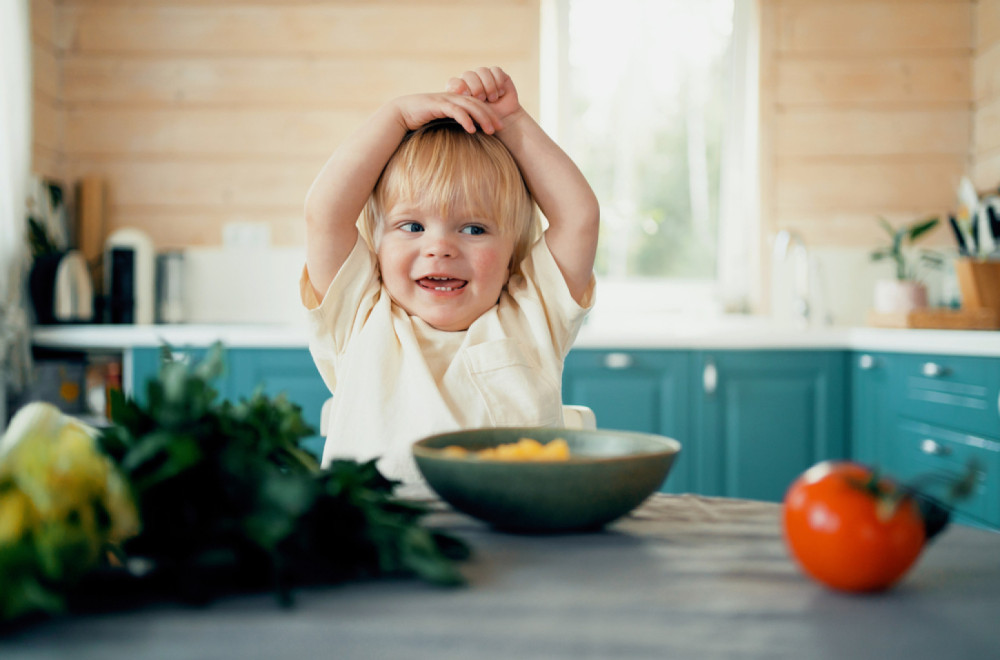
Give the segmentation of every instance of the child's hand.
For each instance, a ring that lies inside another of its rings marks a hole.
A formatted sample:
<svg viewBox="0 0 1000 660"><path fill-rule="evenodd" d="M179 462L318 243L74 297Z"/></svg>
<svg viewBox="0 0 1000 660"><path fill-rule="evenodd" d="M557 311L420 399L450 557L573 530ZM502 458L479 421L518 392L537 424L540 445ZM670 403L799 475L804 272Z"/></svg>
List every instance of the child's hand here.
<svg viewBox="0 0 1000 660"><path fill-rule="evenodd" d="M474 133L479 128L489 135L502 128L502 124L493 108L486 103L468 95L449 93L431 93L410 95L397 98L393 102L399 115L399 119L405 130L415 130L431 121L438 119L451 118L457 121L468 133Z"/></svg>
<svg viewBox="0 0 1000 660"><path fill-rule="evenodd" d="M460 77L450 79L446 87L446 91L461 95L472 97L484 102L495 112L498 119L502 122L512 119L518 113L522 112L515 86L510 76L499 67L481 67L474 70L464 72Z"/></svg>

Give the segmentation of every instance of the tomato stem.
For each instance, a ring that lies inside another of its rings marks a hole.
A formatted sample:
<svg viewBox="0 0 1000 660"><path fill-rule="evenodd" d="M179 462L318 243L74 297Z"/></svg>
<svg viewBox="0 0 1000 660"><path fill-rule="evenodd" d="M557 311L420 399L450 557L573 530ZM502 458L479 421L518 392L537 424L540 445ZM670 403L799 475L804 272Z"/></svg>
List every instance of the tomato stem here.
<svg viewBox="0 0 1000 660"><path fill-rule="evenodd" d="M853 486L869 494L876 502L876 514L881 521L886 521L894 516L902 500L909 497L910 493L905 489L898 486L890 480L883 478L879 468L871 468L869 476L864 480L852 480Z"/></svg>
<svg viewBox="0 0 1000 660"><path fill-rule="evenodd" d="M963 473L957 476L954 472L938 472L922 474L912 480L904 487L913 492L925 494L928 487L932 487L936 485L946 485L946 491L940 499L953 503L966 499L972 495L978 482L985 471L977 460L970 459Z"/></svg>
<svg viewBox="0 0 1000 660"><path fill-rule="evenodd" d="M969 461L964 472L960 475L953 472L937 472L921 474L903 485L884 477L878 467L870 467L870 473L865 479L854 479L849 482L852 486L867 493L876 500L876 511L879 519L884 521L893 517L903 501L909 499L915 501L921 512L925 525L925 533L928 540L942 531L949 523L954 504L971 496L984 470L975 459ZM942 496L936 497L927 491L943 486L946 490Z"/></svg>
<svg viewBox="0 0 1000 660"><path fill-rule="evenodd" d="M918 476L902 487L916 499L924 520L926 540L929 540L945 529L949 523L956 503L971 496L984 471L978 461L971 458L961 476L952 472L942 473L928 473ZM937 485L946 485L946 491L942 497L936 497L927 492L928 488Z"/></svg>

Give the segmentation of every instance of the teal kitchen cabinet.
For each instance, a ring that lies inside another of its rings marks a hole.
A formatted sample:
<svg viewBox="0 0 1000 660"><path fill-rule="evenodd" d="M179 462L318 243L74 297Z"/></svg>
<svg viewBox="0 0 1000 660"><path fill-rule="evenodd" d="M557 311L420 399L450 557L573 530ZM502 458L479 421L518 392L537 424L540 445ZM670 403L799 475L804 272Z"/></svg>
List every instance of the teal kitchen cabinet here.
<svg viewBox="0 0 1000 660"><path fill-rule="evenodd" d="M996 437L1000 436L1000 358L922 354L898 354L893 356L892 372L893 381L891 406L903 415L960 431Z"/></svg>
<svg viewBox="0 0 1000 660"><path fill-rule="evenodd" d="M819 460L848 456L847 356L843 351L730 350L726 351L618 351L574 349L567 358L563 382L563 399L568 404L588 405L595 411L598 427L657 433L678 439L684 448L663 489L669 492L688 492L779 501L793 478Z"/></svg>
<svg viewBox="0 0 1000 660"><path fill-rule="evenodd" d="M894 353L875 354L859 353L854 355L853 382L855 459L879 467L897 479L908 482L930 475L960 474L969 460L975 460L985 470L971 497L956 505L959 521L1000 528L1000 359L983 357Z"/></svg>
<svg viewBox="0 0 1000 660"><path fill-rule="evenodd" d="M891 354L872 352L850 354L851 428L851 457L855 460L870 465L886 465L887 444L883 441L890 435L894 420L891 413L890 400L890 382L889 373L892 360Z"/></svg>
<svg viewBox="0 0 1000 660"><path fill-rule="evenodd" d="M227 388L230 398L248 397L259 385L265 394L273 397L283 392L288 399L301 407L305 421L316 430L317 434L304 439L302 446L318 458L322 455L324 438L318 434L320 427L320 416L323 404L332 394L323 381L308 350L295 348L234 348L227 351L229 367L227 375Z"/></svg>
<svg viewBox="0 0 1000 660"><path fill-rule="evenodd" d="M221 398L235 401L250 396L258 386L270 397L284 392L289 400L301 406L305 421L317 430L317 434L303 440L303 447L318 457L321 455L324 440L319 434L321 408L330 393L318 372L308 350L303 348L224 348L224 373L215 384ZM133 388L132 395L140 402L146 402L145 382L158 373L161 357L161 348L137 348L132 350L131 371ZM204 357L208 349L203 347L178 347L171 349L175 358L196 362Z"/></svg>
<svg viewBox="0 0 1000 660"><path fill-rule="evenodd" d="M124 363L124 368L130 372L124 375L126 384L126 393L142 404L147 403L147 384L149 380L156 378L159 372L164 348L158 347L143 347L130 349L131 361L127 357ZM195 363L203 359L208 351L208 347L170 347L172 359L191 363ZM220 379L215 385L219 390L220 396L224 397L228 396L224 381ZM228 363L224 350L224 360Z"/></svg>
<svg viewBox="0 0 1000 660"><path fill-rule="evenodd" d="M694 400L695 463L698 469L694 480L701 494L780 501L792 481L803 471L820 460L846 457L849 449L848 436L847 357L844 351L723 350L696 352L691 383Z"/></svg>
<svg viewBox="0 0 1000 660"><path fill-rule="evenodd" d="M884 464L891 475L905 482L920 484L929 475L959 475L965 470L969 461L974 459L982 471L970 497L955 504L956 517L959 521L995 528L1000 527L1000 445L1000 438L967 433L901 416L896 423L895 431L889 439L888 459ZM930 491L940 496L942 491Z"/></svg>
<svg viewBox="0 0 1000 660"><path fill-rule="evenodd" d="M682 445L682 450L664 486L664 491L685 492L693 490L693 452L696 441L690 433L690 403L688 380L690 352L686 351L646 350L613 350L573 349L566 359L563 376L563 400L567 404L588 406L594 411L599 428L627 430L665 435L677 439Z"/></svg>

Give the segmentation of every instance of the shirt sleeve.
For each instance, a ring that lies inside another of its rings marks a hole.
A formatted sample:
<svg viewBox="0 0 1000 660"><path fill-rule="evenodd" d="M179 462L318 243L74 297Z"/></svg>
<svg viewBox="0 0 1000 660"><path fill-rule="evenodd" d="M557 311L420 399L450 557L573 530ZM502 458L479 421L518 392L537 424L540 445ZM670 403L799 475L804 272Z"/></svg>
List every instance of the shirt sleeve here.
<svg viewBox="0 0 1000 660"><path fill-rule="evenodd" d="M351 252L335 276L321 300L317 299L306 268L304 266L300 280L300 295L302 303L306 308L311 350L317 359L324 356L331 359L343 352L349 339L363 324L377 300L380 284L375 258L360 235Z"/></svg>
<svg viewBox="0 0 1000 660"><path fill-rule="evenodd" d="M574 299L562 273L548 247L543 234L532 247L521 265L520 272L511 278L508 288L510 295L520 306L525 307L535 304L539 305L548 323L548 330L556 349L564 356L569 350L586 316L595 302L596 279L593 274L580 304Z"/></svg>

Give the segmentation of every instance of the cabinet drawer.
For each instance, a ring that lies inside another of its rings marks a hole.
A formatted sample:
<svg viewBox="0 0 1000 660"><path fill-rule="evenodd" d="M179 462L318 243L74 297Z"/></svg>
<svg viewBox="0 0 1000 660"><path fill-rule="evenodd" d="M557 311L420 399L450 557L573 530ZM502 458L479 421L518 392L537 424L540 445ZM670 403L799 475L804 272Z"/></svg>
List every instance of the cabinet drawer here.
<svg viewBox="0 0 1000 660"><path fill-rule="evenodd" d="M972 497L956 505L960 520L963 513L970 522L1000 527L1000 441L980 436L957 432L910 419L900 419L894 439L896 444L895 461L888 467L894 477L907 482L922 475L947 473L957 475L963 473L969 461L975 459L984 471ZM931 494L940 494L932 489Z"/></svg>
<svg viewBox="0 0 1000 660"><path fill-rule="evenodd" d="M903 355L893 364L894 396L898 398L895 408L903 416L959 430L1000 438L1000 359L977 357L926 355Z"/></svg>

